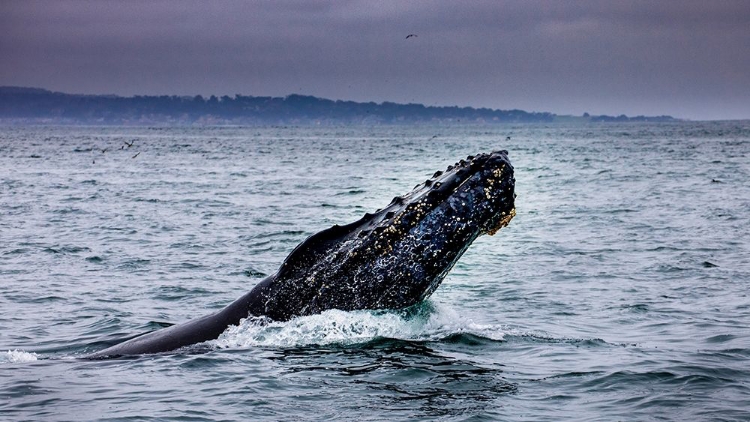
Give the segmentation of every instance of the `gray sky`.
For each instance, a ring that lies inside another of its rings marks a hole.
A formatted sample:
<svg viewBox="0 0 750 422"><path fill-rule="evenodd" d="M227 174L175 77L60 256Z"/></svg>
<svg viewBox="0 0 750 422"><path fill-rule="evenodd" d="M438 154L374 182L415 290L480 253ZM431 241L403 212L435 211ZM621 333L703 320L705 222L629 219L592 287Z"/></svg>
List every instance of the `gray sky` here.
<svg viewBox="0 0 750 422"><path fill-rule="evenodd" d="M182 1L0 1L0 85L31 86L72 93L265 95L282 96L295 93L359 101L386 101L548 111L560 114L664 114L693 119L750 119L750 1L690 0L668 1L404 1Z"/></svg>

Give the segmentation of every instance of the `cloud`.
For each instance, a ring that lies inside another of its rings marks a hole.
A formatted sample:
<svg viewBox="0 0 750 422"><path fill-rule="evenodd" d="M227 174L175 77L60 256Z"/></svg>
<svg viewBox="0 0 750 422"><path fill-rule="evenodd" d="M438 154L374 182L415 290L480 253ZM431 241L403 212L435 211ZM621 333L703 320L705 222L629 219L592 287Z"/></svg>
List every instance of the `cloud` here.
<svg viewBox="0 0 750 422"><path fill-rule="evenodd" d="M745 1L622 1L618 2L478 1L381 1L195 2L189 1L3 2L0 11L0 55L5 58L0 65L0 84L36 86L73 92L134 94L141 93L284 95L295 92L345 99L453 104L577 113L674 114L689 117L750 117L750 72L750 9ZM420 36L405 40L408 33Z"/></svg>

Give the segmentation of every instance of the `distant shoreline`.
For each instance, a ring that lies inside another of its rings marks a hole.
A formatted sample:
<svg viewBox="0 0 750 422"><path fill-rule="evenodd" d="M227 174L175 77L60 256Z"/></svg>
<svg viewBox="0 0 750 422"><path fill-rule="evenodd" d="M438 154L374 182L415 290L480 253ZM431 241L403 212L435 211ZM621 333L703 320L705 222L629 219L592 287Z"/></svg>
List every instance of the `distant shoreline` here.
<svg viewBox="0 0 750 422"><path fill-rule="evenodd" d="M602 123L617 122L676 122L680 120L670 116L612 116L602 115L562 116L547 112L530 112L516 109L510 110L449 106L425 106L421 104L408 104L343 101L294 94L283 97L260 97L239 95L205 98L201 96L132 96L67 94L38 88L0 87L0 125L57 125L200 126L319 125L323 126L344 125L485 124L580 122Z"/></svg>

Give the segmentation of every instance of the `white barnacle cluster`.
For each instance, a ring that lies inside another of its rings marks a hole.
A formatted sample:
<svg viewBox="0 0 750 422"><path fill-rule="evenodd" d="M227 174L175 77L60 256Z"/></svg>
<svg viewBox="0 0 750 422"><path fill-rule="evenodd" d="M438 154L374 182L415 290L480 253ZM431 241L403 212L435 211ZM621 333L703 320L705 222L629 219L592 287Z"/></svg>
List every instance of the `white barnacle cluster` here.
<svg viewBox="0 0 750 422"><path fill-rule="evenodd" d="M505 168L505 163L500 167L492 170L492 177L487 178L487 186L483 190L485 197L489 200L493 200L492 195L495 190L495 184L499 184L502 183L502 178L503 172Z"/></svg>
<svg viewBox="0 0 750 422"><path fill-rule="evenodd" d="M390 241L386 238L382 238L377 239L374 245L375 249L381 253L382 254L386 254L393 250L393 246Z"/></svg>
<svg viewBox="0 0 750 422"><path fill-rule="evenodd" d="M427 198L423 197L420 199L412 205L412 209L415 210L416 214L416 219L419 220L423 216L426 214L427 204Z"/></svg>

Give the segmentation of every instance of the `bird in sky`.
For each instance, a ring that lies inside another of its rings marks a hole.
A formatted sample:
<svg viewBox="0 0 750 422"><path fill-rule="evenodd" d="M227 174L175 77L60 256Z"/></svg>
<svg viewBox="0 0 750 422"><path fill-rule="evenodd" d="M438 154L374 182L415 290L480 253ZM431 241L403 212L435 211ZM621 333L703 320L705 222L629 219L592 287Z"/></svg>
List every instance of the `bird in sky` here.
<svg viewBox="0 0 750 422"><path fill-rule="evenodd" d="M418 37L418 35L416 34L409 34L404 38L407 39L408 39L412 37Z"/></svg>

